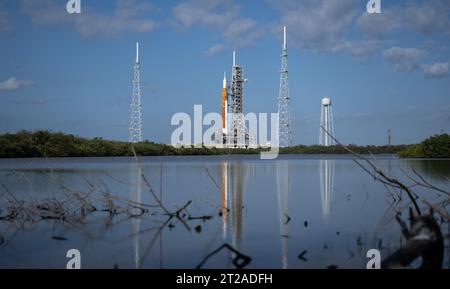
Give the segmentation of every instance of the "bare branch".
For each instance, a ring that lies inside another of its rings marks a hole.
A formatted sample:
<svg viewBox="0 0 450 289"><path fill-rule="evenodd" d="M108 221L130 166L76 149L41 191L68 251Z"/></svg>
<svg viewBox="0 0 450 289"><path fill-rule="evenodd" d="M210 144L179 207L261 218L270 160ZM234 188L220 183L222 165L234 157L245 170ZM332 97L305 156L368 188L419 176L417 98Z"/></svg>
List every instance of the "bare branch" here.
<svg viewBox="0 0 450 289"><path fill-rule="evenodd" d="M413 204L418 215L421 215L421 211L416 201L415 194L404 184L395 178L386 175L384 171L376 166L372 161L365 157L353 151L346 146L341 143L322 126L321 127L336 143L342 147L348 152L357 158L357 159L365 161L368 166L374 171L370 172L369 170L356 160L355 161L358 165L371 175L377 180L385 184L393 187L397 187L405 191Z"/></svg>

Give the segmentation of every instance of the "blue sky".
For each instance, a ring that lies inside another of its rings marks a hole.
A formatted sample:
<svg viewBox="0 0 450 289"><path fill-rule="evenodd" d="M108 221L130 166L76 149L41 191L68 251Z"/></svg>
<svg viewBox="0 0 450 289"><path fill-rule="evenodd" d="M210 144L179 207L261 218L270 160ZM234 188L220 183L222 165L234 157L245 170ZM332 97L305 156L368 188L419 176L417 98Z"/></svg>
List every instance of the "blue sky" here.
<svg viewBox="0 0 450 289"><path fill-rule="evenodd" d="M277 112L282 26L286 24L288 31L290 93L292 101L294 143L313 144L318 142L321 97L330 96L333 102L336 136L345 143L366 144L386 144L388 128L392 129L394 144L417 142L430 135L450 130L450 80L448 73L450 54L450 0L410 1L382 1L382 14L367 14L365 0L251 0L243 1L221 0L149 1L127 0L81 0L82 15L67 15L65 8L66 0L0 0L0 132L14 132L20 130L50 129L90 137L98 136L109 139L127 140L128 134L135 42L140 41L144 130L145 139L168 143L174 127L170 126L171 116L178 111L193 114L193 104L203 104L204 112L220 111L222 72L231 72L231 51L236 48L238 63L244 66L245 75L249 80L245 89L245 112Z"/></svg>

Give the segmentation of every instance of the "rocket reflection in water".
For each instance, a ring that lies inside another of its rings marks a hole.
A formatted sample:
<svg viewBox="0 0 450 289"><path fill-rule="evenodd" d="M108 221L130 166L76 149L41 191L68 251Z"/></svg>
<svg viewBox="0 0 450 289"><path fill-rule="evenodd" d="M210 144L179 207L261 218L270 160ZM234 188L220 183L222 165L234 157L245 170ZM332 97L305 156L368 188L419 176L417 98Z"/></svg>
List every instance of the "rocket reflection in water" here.
<svg viewBox="0 0 450 289"><path fill-rule="evenodd" d="M227 241L228 223L230 217L231 219L231 245L238 250L242 250L243 226L243 209L244 193L243 191L245 175L246 171L244 165L240 162L233 162L229 163L224 161L220 164L221 180L221 211L222 223L223 239ZM229 196L231 196L231 200L229 202ZM235 255L231 253L230 257Z"/></svg>

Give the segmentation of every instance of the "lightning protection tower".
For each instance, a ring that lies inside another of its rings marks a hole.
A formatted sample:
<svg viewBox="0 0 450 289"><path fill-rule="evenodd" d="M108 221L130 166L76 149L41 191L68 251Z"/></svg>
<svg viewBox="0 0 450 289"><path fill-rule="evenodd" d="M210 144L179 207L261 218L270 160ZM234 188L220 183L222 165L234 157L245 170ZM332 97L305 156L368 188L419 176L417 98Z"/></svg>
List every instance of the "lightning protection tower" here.
<svg viewBox="0 0 450 289"><path fill-rule="evenodd" d="M284 25L283 32L283 44L281 58L281 68L280 87L278 101L279 127L279 147L292 147L292 135L291 118L290 97L289 92L288 69L288 56L287 49L286 32L286 28Z"/></svg>
<svg viewBox="0 0 450 289"><path fill-rule="evenodd" d="M334 128L332 111L331 100L329 97L326 97L322 99L322 105L320 123L320 129L319 144L325 146L330 146L335 145L334 139Z"/></svg>
<svg viewBox="0 0 450 289"><path fill-rule="evenodd" d="M142 113L141 109L142 105L141 101L140 80L140 72L139 49L139 43L136 43L136 59L134 67L133 92L131 106L131 118L129 130L129 142L134 143L141 142L143 133L142 132Z"/></svg>

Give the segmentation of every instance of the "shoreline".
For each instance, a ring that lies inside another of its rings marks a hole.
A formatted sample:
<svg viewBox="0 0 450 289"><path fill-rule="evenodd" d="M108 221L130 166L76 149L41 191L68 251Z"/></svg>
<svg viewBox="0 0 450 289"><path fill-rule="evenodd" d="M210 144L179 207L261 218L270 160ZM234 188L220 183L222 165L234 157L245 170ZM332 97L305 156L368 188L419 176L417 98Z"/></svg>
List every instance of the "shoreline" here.
<svg viewBox="0 0 450 289"><path fill-rule="evenodd" d="M260 160L260 158L259 154L226 154L204 155L189 155L156 155L138 156L139 159L164 159L168 160L173 159L219 159L254 160ZM134 156L81 156L73 157L62 156L58 157L30 157L8 158L0 158L0 162L7 161L26 161L57 160L59 161L70 160L105 159L110 159L125 160L129 159L134 160ZM272 160L261 160L262 161L275 161L287 159L291 160L300 159L310 160L319 159L354 159L355 157L351 154L326 154L317 153L313 154L281 154L276 158ZM409 160L423 160L450 161L450 158L427 158L401 157L397 154L389 153L380 153L378 154L360 154L363 156L374 156L378 159Z"/></svg>
<svg viewBox="0 0 450 289"><path fill-rule="evenodd" d="M60 132L42 131L29 132L24 130L14 134L6 134L0 135L0 159L19 158L60 158L69 157L73 158L86 157L131 157L135 154L139 156L213 156L246 155L258 155L262 152L270 150L267 148L218 148L205 146L198 148L190 147L175 147L171 145L157 143L149 141L134 143L106 140L100 138L88 139ZM297 145L290 147L279 148L278 155L348 155L348 148L356 154L367 155L375 155L379 156L385 154L394 155L400 158L450 158L450 136L446 134L432 136L419 144L405 145L368 145L362 146L351 144L325 146L317 145Z"/></svg>

